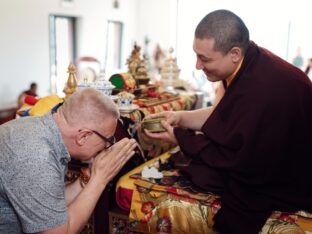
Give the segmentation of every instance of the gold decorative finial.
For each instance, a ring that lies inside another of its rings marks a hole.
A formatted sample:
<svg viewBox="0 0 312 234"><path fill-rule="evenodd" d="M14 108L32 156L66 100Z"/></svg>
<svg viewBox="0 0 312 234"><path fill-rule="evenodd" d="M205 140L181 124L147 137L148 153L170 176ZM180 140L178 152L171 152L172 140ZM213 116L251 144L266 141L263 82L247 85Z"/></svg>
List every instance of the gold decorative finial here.
<svg viewBox="0 0 312 234"><path fill-rule="evenodd" d="M64 93L66 94L65 98L67 98L73 93L77 90L77 81L75 71L76 73L76 68L73 63L70 63L69 67L68 65L68 71L67 71L69 74L65 89L64 88Z"/></svg>

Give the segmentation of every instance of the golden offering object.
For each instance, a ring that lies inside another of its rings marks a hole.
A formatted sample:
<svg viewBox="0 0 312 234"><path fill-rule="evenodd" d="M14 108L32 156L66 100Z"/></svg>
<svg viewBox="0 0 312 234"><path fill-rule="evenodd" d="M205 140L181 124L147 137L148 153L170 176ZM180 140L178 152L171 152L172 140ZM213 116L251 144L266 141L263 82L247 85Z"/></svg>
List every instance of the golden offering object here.
<svg viewBox="0 0 312 234"><path fill-rule="evenodd" d="M134 77L136 76L136 72L139 64L141 60L140 57L140 49L141 49L135 42L134 47L129 58L127 59L128 69L128 73L129 73Z"/></svg>
<svg viewBox="0 0 312 234"><path fill-rule="evenodd" d="M146 69L145 61L143 60L142 59L137 68L137 69L136 73L135 78L137 81L138 85L147 84L149 82L150 78L148 76Z"/></svg>
<svg viewBox="0 0 312 234"><path fill-rule="evenodd" d="M66 85L66 87L64 89L64 93L66 94L65 98L67 98L73 93L76 91L77 91L77 84L76 73L76 68L73 63L70 63L69 67L68 65L68 71L67 71L69 74L68 79Z"/></svg>
<svg viewBox="0 0 312 234"><path fill-rule="evenodd" d="M118 74L113 74L109 79L109 81L117 88L115 89L128 90L132 90L136 88L136 82L132 75L129 73L116 73Z"/></svg>
<svg viewBox="0 0 312 234"><path fill-rule="evenodd" d="M146 64L146 60L141 58L141 54L140 53L141 48L142 47L138 46L135 42L134 47L130 56L127 60L128 67L128 71L136 81L138 86L142 84L146 84L148 83L150 79L148 74L147 71Z"/></svg>
<svg viewBox="0 0 312 234"><path fill-rule="evenodd" d="M142 124L142 126L141 124L142 129L146 129L151 132L153 133L162 132L166 131L166 129L162 126L161 121L165 119L163 118L154 118L150 119L145 119Z"/></svg>

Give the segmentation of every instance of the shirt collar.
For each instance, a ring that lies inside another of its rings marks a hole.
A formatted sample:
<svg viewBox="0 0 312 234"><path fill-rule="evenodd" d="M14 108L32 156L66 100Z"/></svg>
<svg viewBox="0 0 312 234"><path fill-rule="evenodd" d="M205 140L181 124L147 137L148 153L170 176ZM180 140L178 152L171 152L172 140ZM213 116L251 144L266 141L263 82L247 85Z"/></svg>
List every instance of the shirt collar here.
<svg viewBox="0 0 312 234"><path fill-rule="evenodd" d="M59 155L59 159L62 164L68 163L71 159L68 151L66 147L62 137L58 128L54 120L53 119L52 113L51 112L43 116L43 121L46 126L50 129L51 136L49 136L51 141L52 141L53 147L55 151Z"/></svg>

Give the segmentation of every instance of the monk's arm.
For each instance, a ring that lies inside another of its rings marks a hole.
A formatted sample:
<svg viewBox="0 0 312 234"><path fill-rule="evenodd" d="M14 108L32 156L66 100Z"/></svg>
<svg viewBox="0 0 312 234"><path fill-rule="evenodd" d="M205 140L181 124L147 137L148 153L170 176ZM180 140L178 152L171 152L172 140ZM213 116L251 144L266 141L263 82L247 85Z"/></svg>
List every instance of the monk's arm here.
<svg viewBox="0 0 312 234"><path fill-rule="evenodd" d="M182 127L197 131L201 129L203 125L206 121L213 111L214 108L212 107L213 106L209 107L192 111L179 111L175 113L178 115L179 115L179 120L180 118L179 125L181 127Z"/></svg>
<svg viewBox="0 0 312 234"><path fill-rule="evenodd" d="M201 129L203 125L210 116L212 113L214 109L218 104L224 95L225 91L224 87L221 83L216 91L216 96L213 102L213 106L191 111L184 111L176 112L177 115L179 115L179 126L182 127L197 131Z"/></svg>

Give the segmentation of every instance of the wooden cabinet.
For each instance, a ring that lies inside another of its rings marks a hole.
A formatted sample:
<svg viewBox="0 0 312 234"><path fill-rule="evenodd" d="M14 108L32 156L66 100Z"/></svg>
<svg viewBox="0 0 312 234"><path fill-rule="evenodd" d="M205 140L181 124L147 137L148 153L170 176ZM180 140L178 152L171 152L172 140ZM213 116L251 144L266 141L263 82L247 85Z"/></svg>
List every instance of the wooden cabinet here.
<svg viewBox="0 0 312 234"><path fill-rule="evenodd" d="M16 114L16 112L17 108L14 107L10 108L0 109L0 124L2 124L15 118Z"/></svg>

